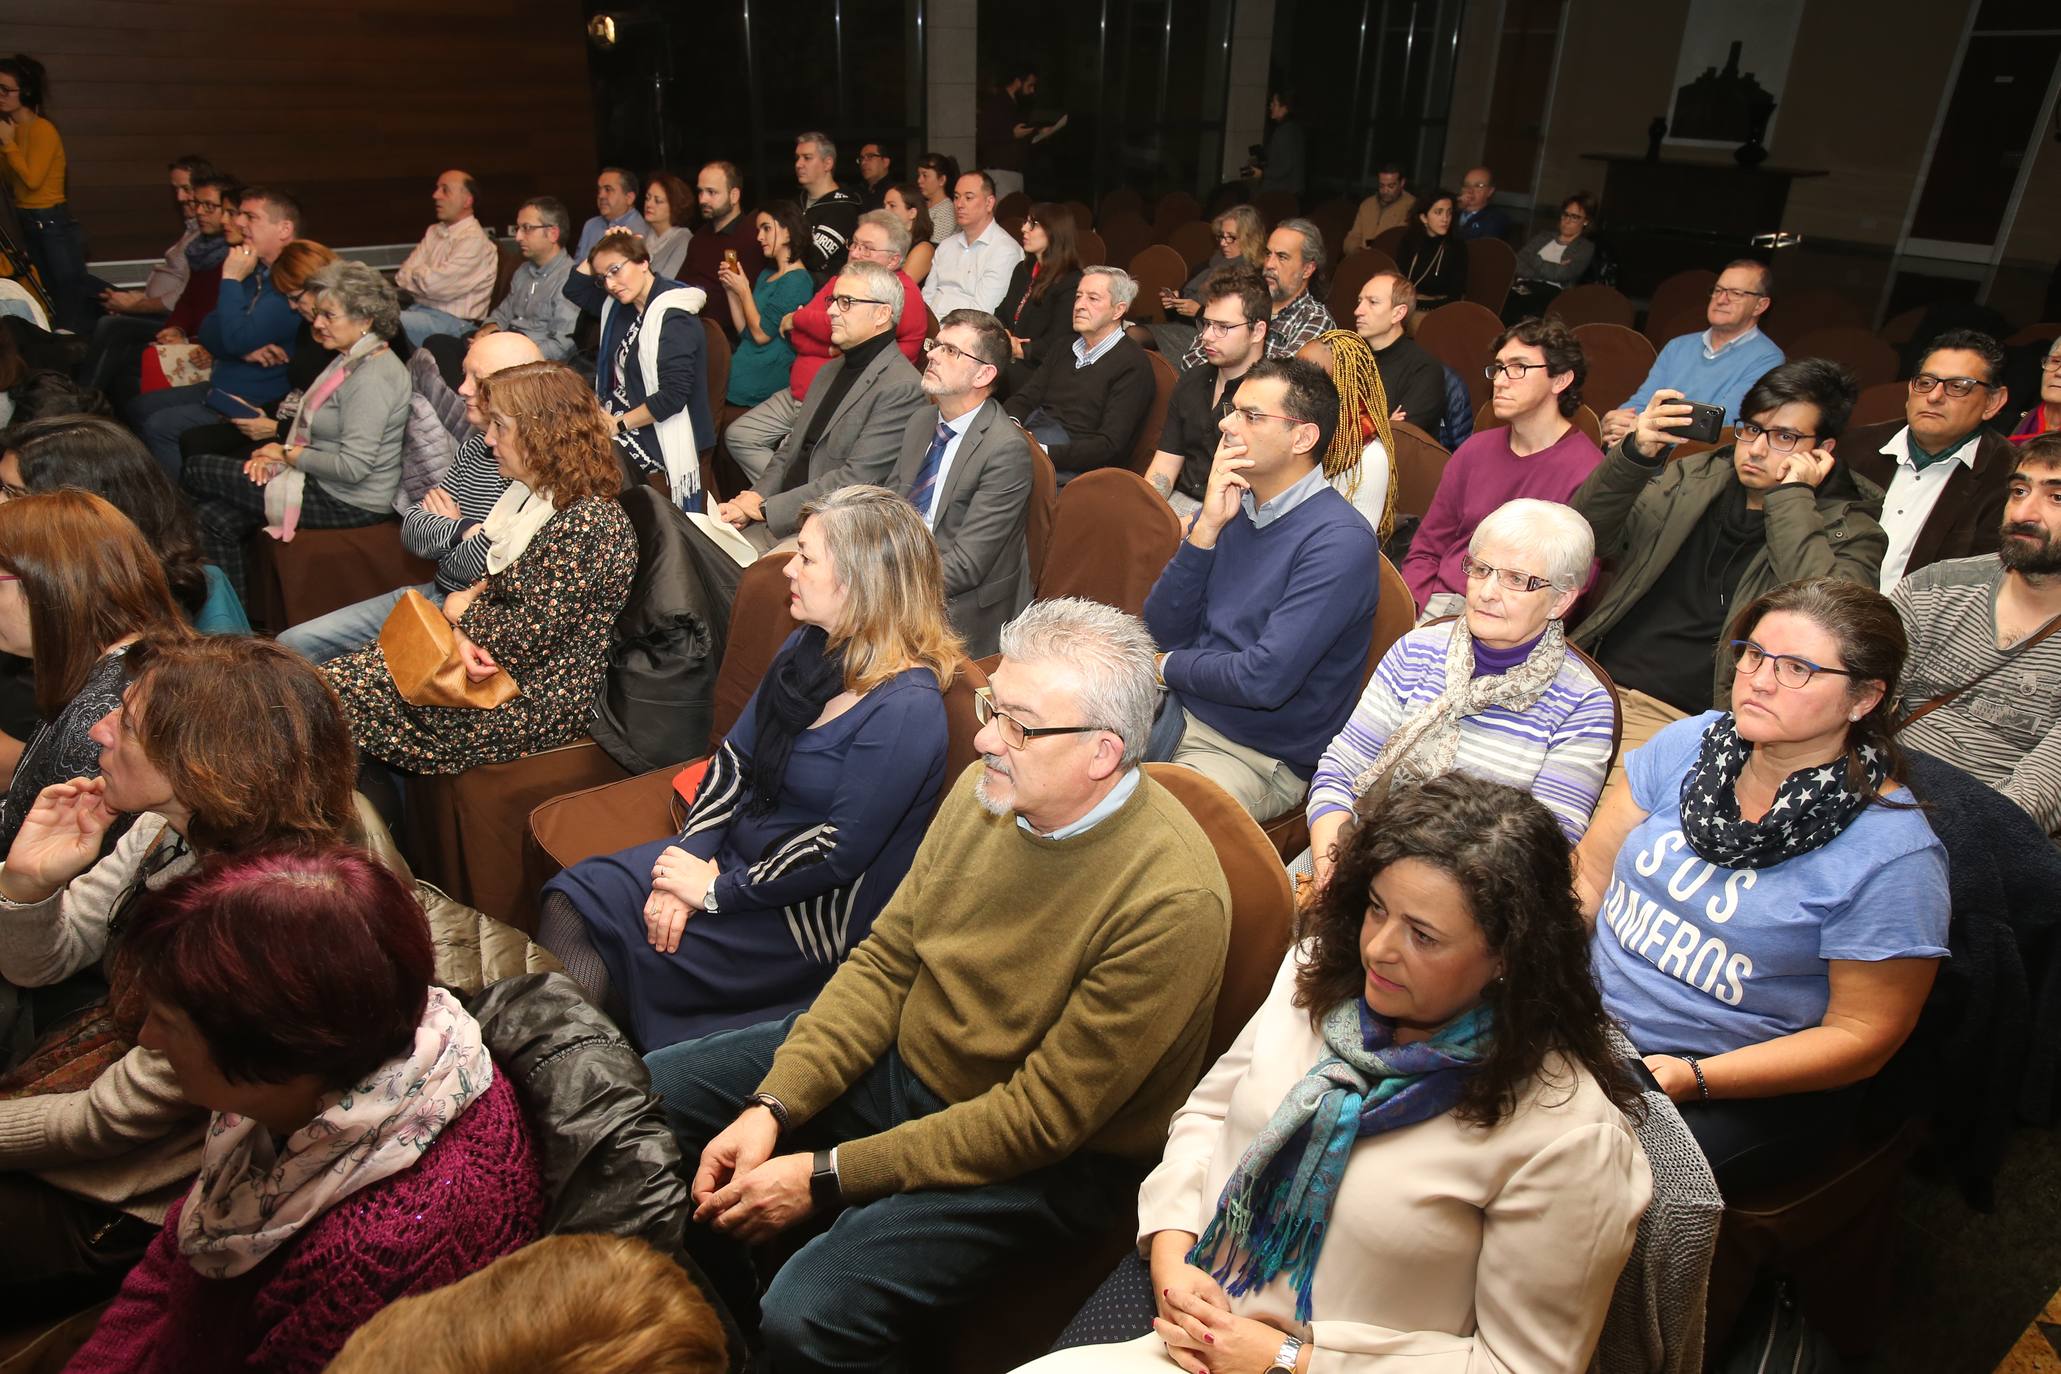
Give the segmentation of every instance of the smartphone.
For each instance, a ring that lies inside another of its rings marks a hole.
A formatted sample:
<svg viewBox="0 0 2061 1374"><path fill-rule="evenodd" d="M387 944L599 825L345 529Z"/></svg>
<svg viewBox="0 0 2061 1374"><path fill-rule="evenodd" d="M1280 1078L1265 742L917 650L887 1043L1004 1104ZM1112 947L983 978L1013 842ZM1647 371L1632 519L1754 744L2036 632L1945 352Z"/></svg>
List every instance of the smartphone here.
<svg viewBox="0 0 2061 1374"><path fill-rule="evenodd" d="M1715 444L1724 426L1724 407L1716 405L1685 400L1692 413L1689 424L1674 429L1673 433L1677 440Z"/></svg>

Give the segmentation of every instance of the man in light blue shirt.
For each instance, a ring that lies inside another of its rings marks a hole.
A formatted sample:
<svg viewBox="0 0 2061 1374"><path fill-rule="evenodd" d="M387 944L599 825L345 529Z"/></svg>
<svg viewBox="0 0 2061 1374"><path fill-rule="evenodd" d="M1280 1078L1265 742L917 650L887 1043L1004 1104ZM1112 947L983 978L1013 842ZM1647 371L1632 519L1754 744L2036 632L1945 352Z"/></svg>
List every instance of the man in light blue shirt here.
<svg viewBox="0 0 2061 1374"><path fill-rule="evenodd" d="M1667 342L1637 392L1602 417L1602 447L1607 451L1635 427L1637 417L1657 389L1674 388L1688 399L1724 407L1724 424L1737 424L1740 403L1755 381L1786 360L1782 349L1758 330L1758 321L1771 305L1772 273L1766 264L1744 258L1728 264L1713 288L1707 308L1707 330L1679 336Z"/></svg>
<svg viewBox="0 0 2061 1374"><path fill-rule="evenodd" d="M564 204L549 196L526 200L519 210L515 237L524 260L511 277L509 289L481 326L482 332L505 330L525 335L536 343L544 358L555 361L567 360L574 352L573 333L578 321L578 307L562 295L565 282L574 262L561 243L570 223Z"/></svg>
<svg viewBox="0 0 2061 1374"><path fill-rule="evenodd" d="M596 202L598 213L584 224L574 255L576 260L585 261L594 244L610 229L626 228L649 240L655 235L636 208L638 183L634 172L618 167L607 167L598 175L596 186Z"/></svg>

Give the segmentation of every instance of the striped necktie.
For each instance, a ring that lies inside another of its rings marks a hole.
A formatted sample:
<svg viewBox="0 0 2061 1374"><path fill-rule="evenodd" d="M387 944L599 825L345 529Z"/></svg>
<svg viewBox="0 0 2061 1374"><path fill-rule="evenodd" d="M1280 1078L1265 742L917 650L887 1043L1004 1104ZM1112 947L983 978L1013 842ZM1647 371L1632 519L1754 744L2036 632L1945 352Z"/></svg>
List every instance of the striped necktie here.
<svg viewBox="0 0 2061 1374"><path fill-rule="evenodd" d="M945 450L954 434L949 423L941 420L908 492L908 500L922 514L929 518L933 494Z"/></svg>

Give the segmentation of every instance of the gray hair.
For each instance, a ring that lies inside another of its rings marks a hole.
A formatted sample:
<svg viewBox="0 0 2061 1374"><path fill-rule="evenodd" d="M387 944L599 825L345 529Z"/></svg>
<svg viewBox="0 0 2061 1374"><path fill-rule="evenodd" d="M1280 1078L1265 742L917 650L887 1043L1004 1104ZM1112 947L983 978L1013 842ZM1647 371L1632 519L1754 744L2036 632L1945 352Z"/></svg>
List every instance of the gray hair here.
<svg viewBox="0 0 2061 1374"><path fill-rule="evenodd" d="M812 130L803 132L797 135L796 144L810 144L814 146L818 154L834 163L837 155L836 145L826 133Z"/></svg>
<svg viewBox="0 0 2061 1374"><path fill-rule="evenodd" d="M399 305L394 287L376 270L361 262L339 259L323 267L310 276L304 288L316 292L318 304L325 296L348 318L366 321L374 334L383 339L392 339L399 329Z"/></svg>
<svg viewBox="0 0 2061 1374"><path fill-rule="evenodd" d="M1302 252L1304 260L1315 265L1315 273L1312 279L1313 284L1324 279L1326 264L1325 244L1322 231L1309 220L1300 217L1285 219L1275 226L1276 230L1291 230L1302 238L1304 246Z"/></svg>
<svg viewBox="0 0 2061 1374"><path fill-rule="evenodd" d="M1493 543L1516 550L1537 565L1525 570L1548 579L1557 590L1566 591L1582 586L1588 576L1594 556L1594 535L1588 521L1569 505L1532 498L1519 498L1498 507L1478 523L1468 544L1469 555L1477 555L1485 544Z"/></svg>
<svg viewBox="0 0 2061 1374"><path fill-rule="evenodd" d="M523 202L522 208L534 209L540 218L548 227L556 228L561 246L571 237L571 218L565 205L555 197L546 195L532 198Z"/></svg>
<svg viewBox="0 0 2061 1374"><path fill-rule="evenodd" d="M1081 273L1083 280L1090 276L1102 276L1108 279L1112 303L1126 308L1135 300L1138 290L1138 281L1123 269L1107 265L1096 265L1083 268Z"/></svg>
<svg viewBox="0 0 2061 1374"><path fill-rule="evenodd" d="M1034 601L1000 631L1000 649L1005 660L1056 663L1071 669L1082 723L1110 730L1124 742L1120 767L1130 768L1141 762L1160 699L1154 666L1155 644L1140 618L1101 603L1079 597Z"/></svg>
<svg viewBox="0 0 2061 1374"><path fill-rule="evenodd" d="M890 330L900 324L905 300L901 280L895 271L873 263L848 261L838 272L838 277L850 277L862 282L869 298L888 303L890 310Z"/></svg>
<svg viewBox="0 0 2061 1374"><path fill-rule="evenodd" d="M887 233L889 248L899 259L906 259L913 242L912 232L899 215L884 209L869 212L860 216L854 230L871 224Z"/></svg>

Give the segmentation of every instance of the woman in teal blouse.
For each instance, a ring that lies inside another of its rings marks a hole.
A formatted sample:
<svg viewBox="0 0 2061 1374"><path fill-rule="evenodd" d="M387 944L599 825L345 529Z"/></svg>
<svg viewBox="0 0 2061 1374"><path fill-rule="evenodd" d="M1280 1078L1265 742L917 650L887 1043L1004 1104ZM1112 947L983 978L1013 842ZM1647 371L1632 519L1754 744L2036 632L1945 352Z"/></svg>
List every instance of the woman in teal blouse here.
<svg viewBox="0 0 2061 1374"><path fill-rule="evenodd" d="M741 268L728 259L718 268L718 278L728 299L730 314L738 335L724 400L729 405L748 408L760 404L789 383L789 370L796 356L781 327L785 317L807 303L815 290L812 279L797 257L796 246L807 238L800 211L793 201L775 201L755 213L757 240L768 264L748 290Z"/></svg>

